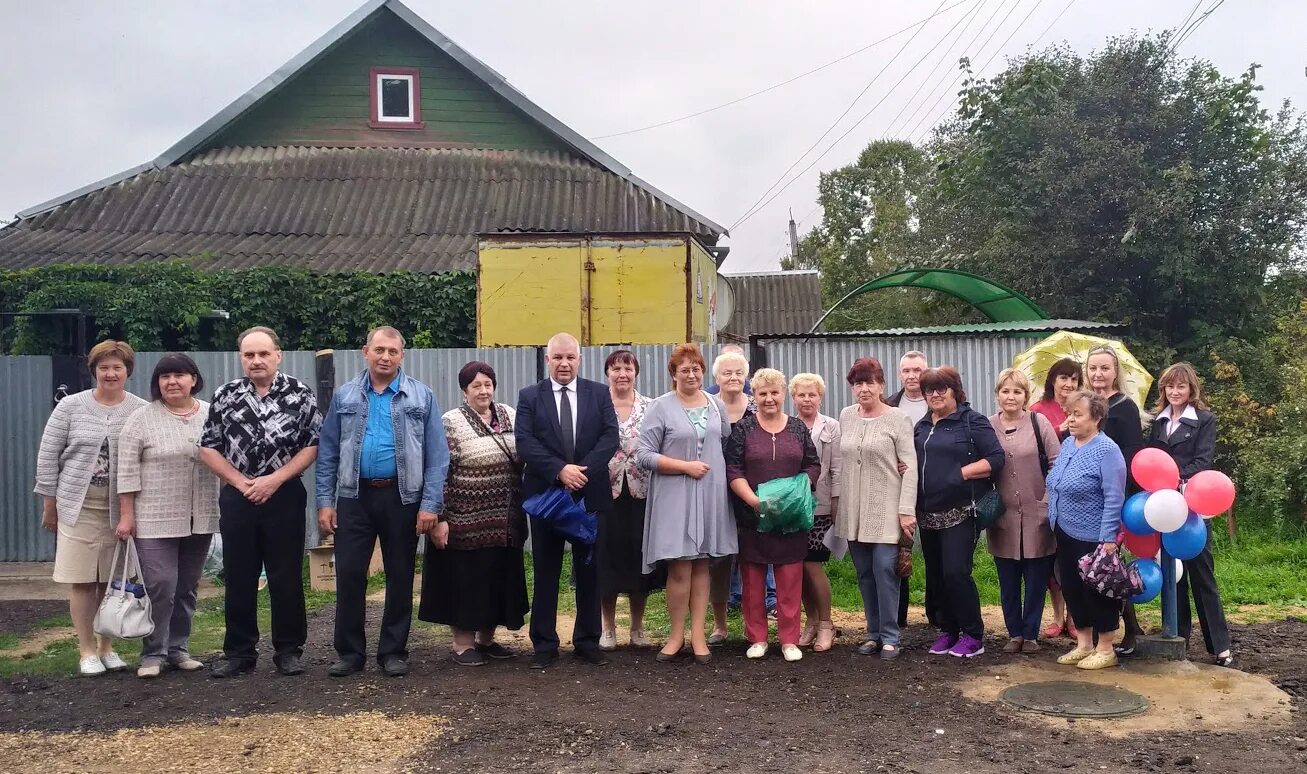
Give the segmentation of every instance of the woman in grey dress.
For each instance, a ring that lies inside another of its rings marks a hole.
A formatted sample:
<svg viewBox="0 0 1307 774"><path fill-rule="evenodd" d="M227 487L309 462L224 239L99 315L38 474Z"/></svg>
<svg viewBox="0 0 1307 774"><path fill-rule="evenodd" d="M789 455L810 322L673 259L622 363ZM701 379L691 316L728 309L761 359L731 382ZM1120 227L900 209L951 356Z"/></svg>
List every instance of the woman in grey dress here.
<svg viewBox="0 0 1307 774"><path fill-rule="evenodd" d="M643 551L643 571L650 574L659 562L667 562L667 601L671 629L668 641L656 658L663 663L674 660L685 646L685 617L690 612L691 646L697 663L712 661L705 632L709 590L709 559L734 554L738 549L734 519L729 509L723 443L729 435L729 422L721 400L702 391L705 362L696 344L681 344L674 349L668 367L675 389L651 402L646 409L637 450L637 465L651 472L647 499Z"/></svg>

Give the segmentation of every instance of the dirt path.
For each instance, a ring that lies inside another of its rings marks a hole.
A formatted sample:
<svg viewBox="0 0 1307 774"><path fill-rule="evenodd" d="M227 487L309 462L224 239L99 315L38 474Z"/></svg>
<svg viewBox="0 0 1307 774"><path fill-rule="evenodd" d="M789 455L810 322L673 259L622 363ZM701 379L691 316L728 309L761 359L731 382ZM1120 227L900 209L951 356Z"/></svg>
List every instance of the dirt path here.
<svg viewBox="0 0 1307 774"><path fill-rule="evenodd" d="M1290 620L1235 628L1236 645L1248 669L1270 675L1294 700L1280 719L1230 731L1150 731L1109 742L1072 722L1052 723L1012 712L983 698L965 699L963 687L1015 664L1053 669L1054 648L1032 657L985 656L969 661L924 654L932 633L919 625L908 627L905 655L895 664L855 655L856 623L835 650L788 665L774 655L758 663L745 660L741 643L719 649L713 665L656 664L651 651L618 650L607 667L595 668L564 658L548 672L529 671L525 658L473 669L457 667L447 660L447 633L439 627L416 626L410 677L388 680L373 670L350 680L326 678L333 616L329 609L311 621L310 674L299 678L279 677L264 657L256 674L232 682L174 673L147 683L125 674L89 680L0 680L0 771L72 771L87 760L116 760L142 770L211 771L286 771L279 745L295 751L290 768L306 771L358 771L355 746L373 745L366 768L381 771L679 772L687 771L754 772L780 768L809 772L863 771L999 773L1102 770L1302 772L1307 765L1307 726L1302 713L1307 667L1298 646L1307 639L1307 623ZM997 652L1002 640L986 643Z"/></svg>

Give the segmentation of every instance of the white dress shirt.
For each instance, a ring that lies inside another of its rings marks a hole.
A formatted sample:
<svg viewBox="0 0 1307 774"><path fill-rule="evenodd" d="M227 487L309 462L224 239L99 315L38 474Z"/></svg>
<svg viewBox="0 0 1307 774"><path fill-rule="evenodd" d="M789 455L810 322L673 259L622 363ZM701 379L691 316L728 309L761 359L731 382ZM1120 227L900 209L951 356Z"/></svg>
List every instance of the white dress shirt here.
<svg viewBox="0 0 1307 774"><path fill-rule="evenodd" d="M575 442L579 402L577 391L577 380L574 379L571 383L567 385L569 400L571 407L572 436ZM556 413L561 425L561 391L564 386L551 378L550 382L555 404Z"/></svg>
<svg viewBox="0 0 1307 774"><path fill-rule="evenodd" d="M1165 427L1166 437L1169 438L1179 426L1180 422L1172 417L1172 406L1168 405L1158 416L1159 420L1164 417L1168 420ZM1192 404L1187 404L1179 419L1189 419L1197 422L1198 416Z"/></svg>

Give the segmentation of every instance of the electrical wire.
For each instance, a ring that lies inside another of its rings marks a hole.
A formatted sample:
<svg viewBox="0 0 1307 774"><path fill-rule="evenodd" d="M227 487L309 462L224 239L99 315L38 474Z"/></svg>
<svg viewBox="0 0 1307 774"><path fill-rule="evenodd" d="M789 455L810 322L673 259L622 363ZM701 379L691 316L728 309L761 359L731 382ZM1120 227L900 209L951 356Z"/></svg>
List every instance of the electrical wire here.
<svg viewBox="0 0 1307 774"><path fill-rule="evenodd" d="M702 116L743 102L790 84L833 66L869 50L915 28L926 24L937 16L952 10L960 6L975 2L975 0L961 0L929 16L847 54L785 80L723 103L691 113L638 128L587 138L593 140L609 139L643 132L667 126Z"/></svg>
<svg viewBox="0 0 1307 774"><path fill-rule="evenodd" d="M814 166L840 142L850 134L868 118L886 101L911 73L935 51L944 40L963 21L959 19L934 45L913 64L908 69L870 109L795 176L775 190L770 196L766 193L729 228L733 230L754 215L773 200ZM856 98L851 105L808 151L786 171L769 190L776 187L792 169L827 136L856 103Z"/></svg>
<svg viewBox="0 0 1307 774"><path fill-rule="evenodd" d="M1202 14L1177 35L1176 39L1170 50L1172 54L1220 7L1224 4L1225 0L1215 0L1215 2Z"/></svg>

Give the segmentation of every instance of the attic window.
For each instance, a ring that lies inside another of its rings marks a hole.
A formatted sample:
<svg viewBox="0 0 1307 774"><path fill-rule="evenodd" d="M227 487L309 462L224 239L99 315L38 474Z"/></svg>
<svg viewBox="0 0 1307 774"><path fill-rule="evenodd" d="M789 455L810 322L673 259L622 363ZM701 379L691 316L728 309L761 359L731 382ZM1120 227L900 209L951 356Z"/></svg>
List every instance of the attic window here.
<svg viewBox="0 0 1307 774"><path fill-rule="evenodd" d="M370 126L379 129L421 129L419 73L416 68L389 68L372 68L370 72L370 101L371 107Z"/></svg>

